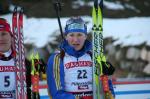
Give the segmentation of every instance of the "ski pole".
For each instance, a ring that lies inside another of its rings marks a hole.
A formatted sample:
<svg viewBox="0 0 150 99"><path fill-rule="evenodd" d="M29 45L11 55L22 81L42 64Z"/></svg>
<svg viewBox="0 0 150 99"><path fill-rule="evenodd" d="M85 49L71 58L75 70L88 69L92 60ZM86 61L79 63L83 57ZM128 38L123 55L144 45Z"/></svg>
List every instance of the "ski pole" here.
<svg viewBox="0 0 150 99"><path fill-rule="evenodd" d="M60 18L60 14L62 3L61 4L60 0L57 0L57 1L52 4L54 4L54 8L56 12L57 17L59 26L62 39L64 39L62 28Z"/></svg>

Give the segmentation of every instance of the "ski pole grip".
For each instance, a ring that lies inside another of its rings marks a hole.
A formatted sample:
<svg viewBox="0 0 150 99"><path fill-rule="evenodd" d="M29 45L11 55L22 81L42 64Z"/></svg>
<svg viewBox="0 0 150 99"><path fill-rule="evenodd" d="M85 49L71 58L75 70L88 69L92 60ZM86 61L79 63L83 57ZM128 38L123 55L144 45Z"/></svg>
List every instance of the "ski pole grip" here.
<svg viewBox="0 0 150 99"><path fill-rule="evenodd" d="M59 3L61 2L57 0L57 1L53 3L54 7L56 11L61 11L62 9L63 3Z"/></svg>
<svg viewBox="0 0 150 99"><path fill-rule="evenodd" d="M63 32L60 19L60 14L62 3L61 4L59 0L58 0L52 4L54 4L54 7L56 11L58 22L59 26L62 39L64 39Z"/></svg>

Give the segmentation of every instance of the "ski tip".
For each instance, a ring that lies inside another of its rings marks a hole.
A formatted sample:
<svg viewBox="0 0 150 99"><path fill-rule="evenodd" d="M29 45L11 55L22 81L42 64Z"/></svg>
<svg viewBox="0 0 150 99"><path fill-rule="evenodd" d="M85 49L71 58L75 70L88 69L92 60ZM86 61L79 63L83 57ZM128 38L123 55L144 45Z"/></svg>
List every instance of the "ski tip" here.
<svg viewBox="0 0 150 99"><path fill-rule="evenodd" d="M94 6L97 10L98 9L98 5L102 10L103 6L103 0L94 0Z"/></svg>
<svg viewBox="0 0 150 99"><path fill-rule="evenodd" d="M94 0L94 6L97 10L98 6L98 0Z"/></svg>
<svg viewBox="0 0 150 99"><path fill-rule="evenodd" d="M24 7L15 6L14 9L13 13L14 12L15 13L19 12L23 13L24 11Z"/></svg>
<svg viewBox="0 0 150 99"><path fill-rule="evenodd" d="M24 11L24 7L21 7L20 9L20 13L23 13Z"/></svg>
<svg viewBox="0 0 150 99"><path fill-rule="evenodd" d="M17 8L19 7L15 6L14 8L14 12L17 12Z"/></svg>
<svg viewBox="0 0 150 99"><path fill-rule="evenodd" d="M103 6L103 0L100 0L99 5L99 6L102 10Z"/></svg>

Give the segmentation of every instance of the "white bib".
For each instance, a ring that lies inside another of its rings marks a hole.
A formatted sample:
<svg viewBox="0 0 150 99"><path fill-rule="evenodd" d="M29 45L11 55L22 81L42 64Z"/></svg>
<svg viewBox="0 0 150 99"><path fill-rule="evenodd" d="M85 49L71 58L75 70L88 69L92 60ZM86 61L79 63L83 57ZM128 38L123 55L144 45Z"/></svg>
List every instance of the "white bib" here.
<svg viewBox="0 0 150 99"><path fill-rule="evenodd" d="M0 60L0 72L1 70L0 75L1 78L0 83L0 91L9 91L17 89L16 88L16 86L15 79L16 81L15 72L3 72L1 71L5 71L12 68L6 68L8 69L4 68L1 68L5 66L9 67L13 67L14 65L14 60L12 59L8 61L4 61Z"/></svg>
<svg viewBox="0 0 150 99"><path fill-rule="evenodd" d="M14 59L9 59L11 60L7 61L0 60L0 79L1 77L0 82L0 97L3 99L2 97L5 97L5 99L7 98L8 99L14 99L13 97L15 97L16 83L16 78L15 74L16 76L15 72L10 72L13 71L15 67L14 63ZM12 98L8 98L8 97L12 97ZM9 51L7 54L10 53Z"/></svg>
<svg viewBox="0 0 150 99"><path fill-rule="evenodd" d="M64 64L65 80L65 91L70 92L83 92L92 91L92 63L91 56L88 54L86 54L78 58L78 59L72 56L70 56L67 54L65 54L64 59Z"/></svg>

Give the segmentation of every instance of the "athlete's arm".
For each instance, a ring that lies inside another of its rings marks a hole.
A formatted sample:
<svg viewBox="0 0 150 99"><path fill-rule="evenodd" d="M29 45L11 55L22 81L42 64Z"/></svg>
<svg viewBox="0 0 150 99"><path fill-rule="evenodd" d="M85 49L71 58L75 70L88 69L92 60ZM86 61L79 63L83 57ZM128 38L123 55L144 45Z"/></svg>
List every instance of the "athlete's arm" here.
<svg viewBox="0 0 150 99"><path fill-rule="evenodd" d="M61 74L63 73L62 69L60 72L60 66L57 67L54 61L55 55L57 54L53 54L53 56L52 54L48 61L46 73L47 73L47 79L48 85L48 89L52 98L53 99L75 99L74 95L70 94L72 93L65 92L64 87L64 77L61 76L65 76Z"/></svg>

